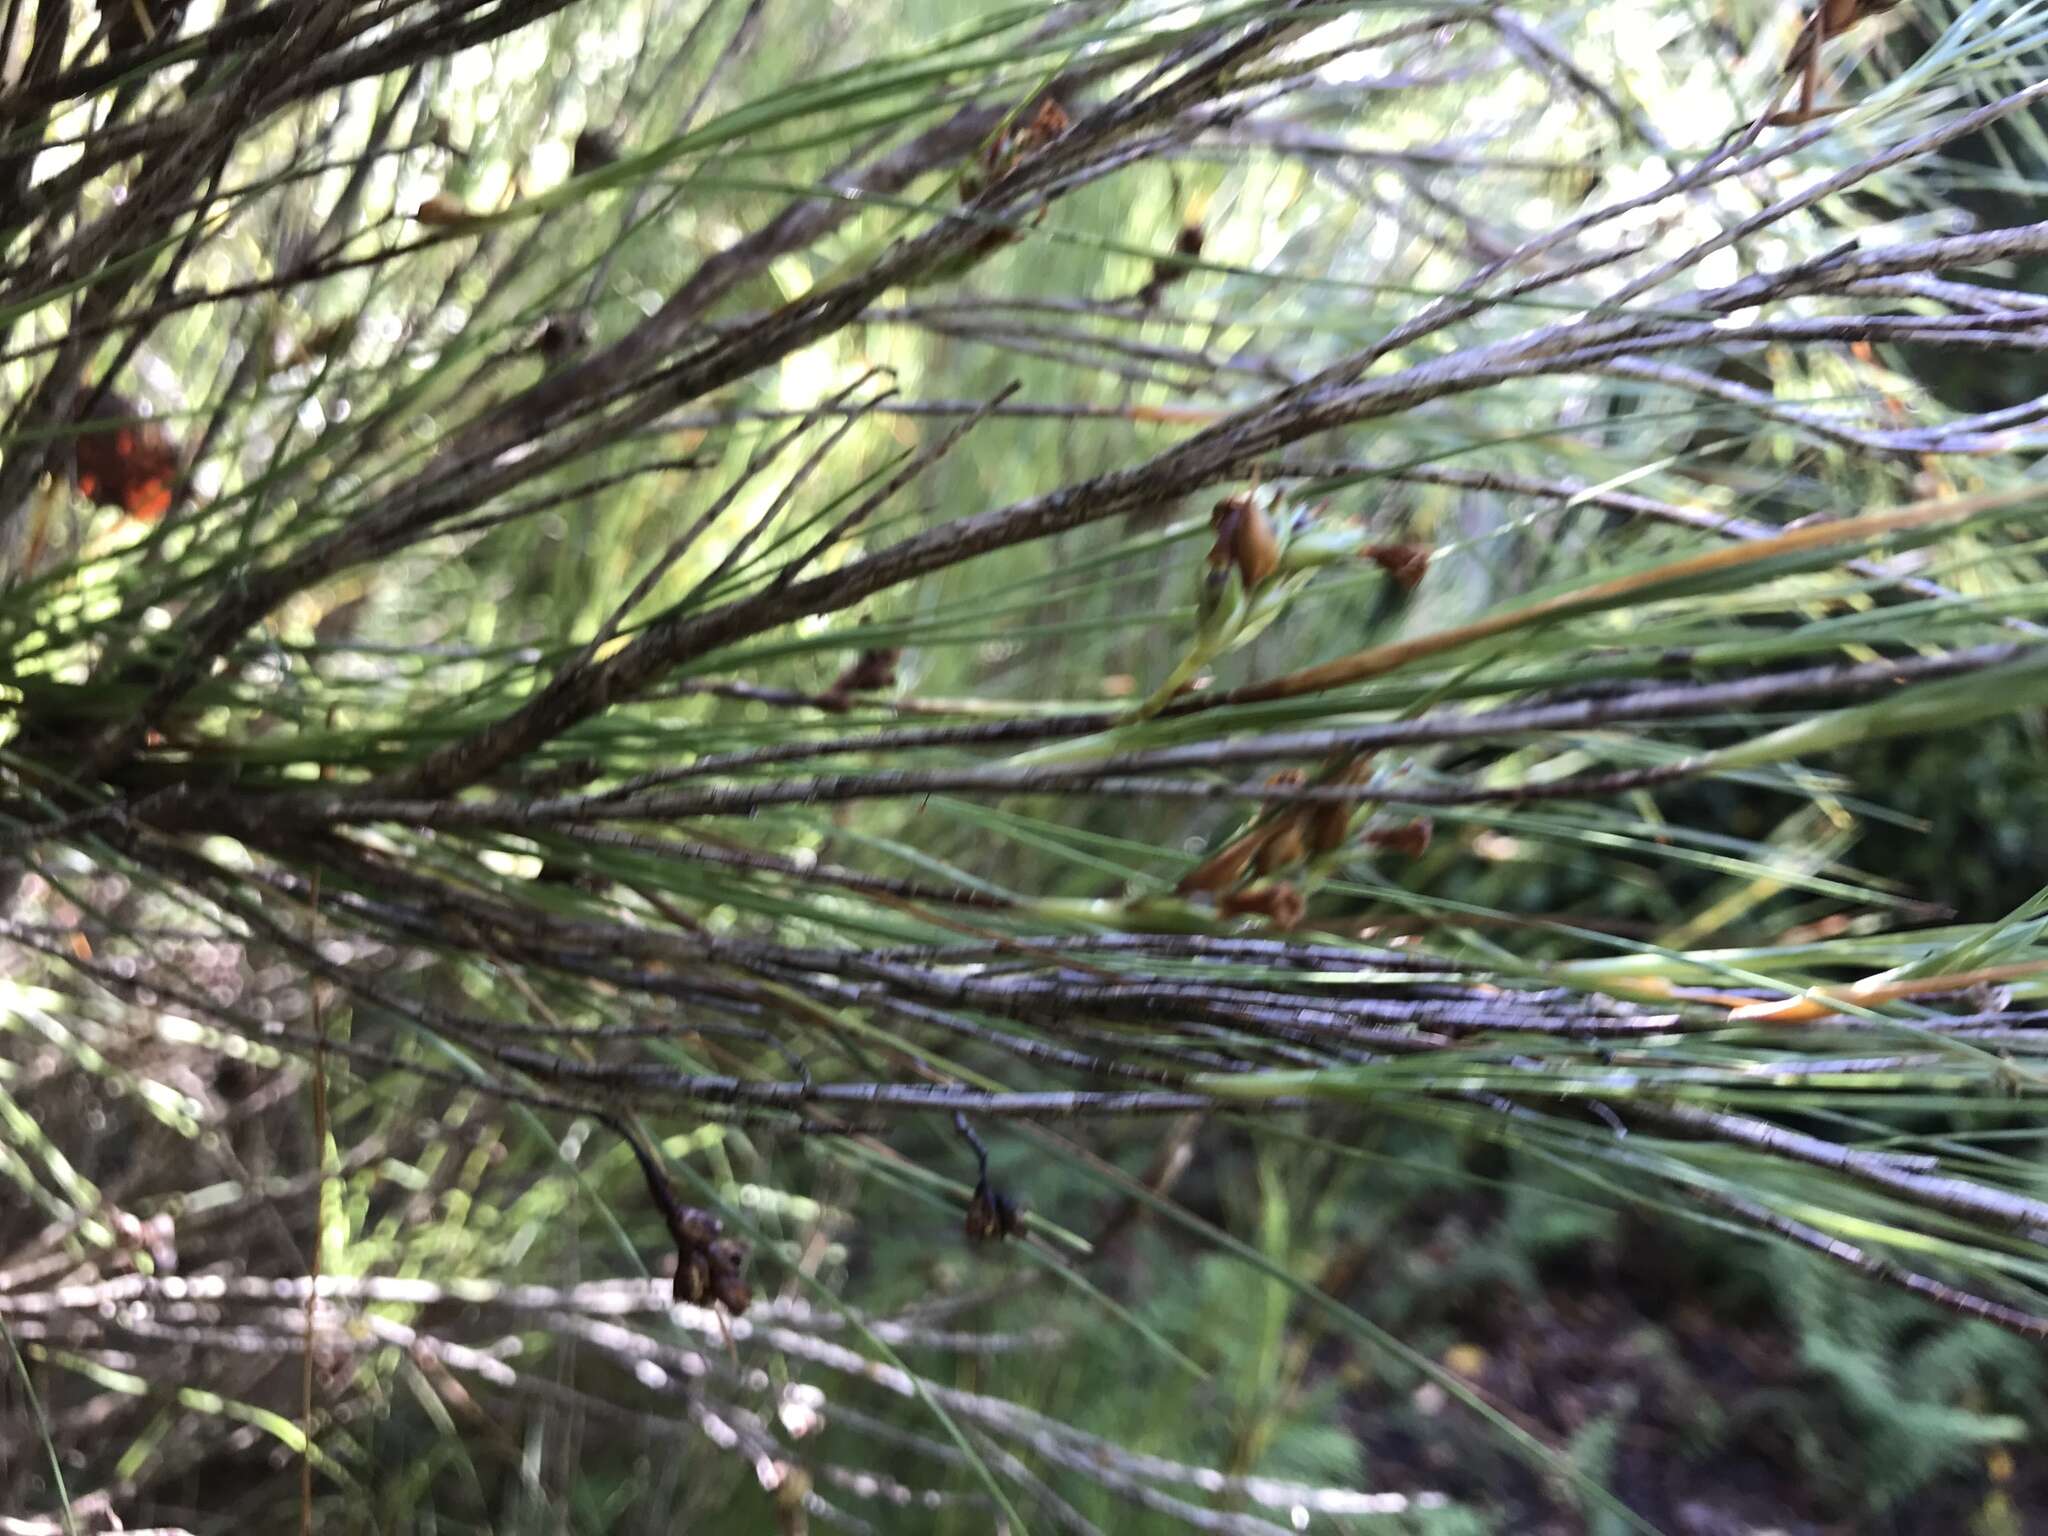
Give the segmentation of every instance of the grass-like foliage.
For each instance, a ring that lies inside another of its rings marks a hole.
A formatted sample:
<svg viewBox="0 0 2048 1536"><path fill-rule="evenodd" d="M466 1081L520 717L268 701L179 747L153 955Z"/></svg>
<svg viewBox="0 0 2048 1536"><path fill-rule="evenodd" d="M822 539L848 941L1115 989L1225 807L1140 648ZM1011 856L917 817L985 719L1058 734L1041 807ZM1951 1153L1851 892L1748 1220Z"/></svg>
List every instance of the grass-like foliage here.
<svg viewBox="0 0 2048 1536"><path fill-rule="evenodd" d="M1668 3L1418 7L1365 0L900 0L271 0L11 0L0 23L0 874L1 1506L26 1529L350 1530L1402 1530L1739 1528L1642 1473L1645 1425L1709 1463L1776 1436L1825 1518L1873 1518L1982 1472L1981 1529L2014 1520L2008 1450L2038 1423L2047 1328L2048 896L1985 912L1857 850L1916 827L1877 749L2007 743L2048 697L2041 367L2046 6ZM1703 1317L1754 1342L1713 1365L1686 1330ZM1636 1362L1625 1392L1574 1385L1601 1355Z"/></svg>

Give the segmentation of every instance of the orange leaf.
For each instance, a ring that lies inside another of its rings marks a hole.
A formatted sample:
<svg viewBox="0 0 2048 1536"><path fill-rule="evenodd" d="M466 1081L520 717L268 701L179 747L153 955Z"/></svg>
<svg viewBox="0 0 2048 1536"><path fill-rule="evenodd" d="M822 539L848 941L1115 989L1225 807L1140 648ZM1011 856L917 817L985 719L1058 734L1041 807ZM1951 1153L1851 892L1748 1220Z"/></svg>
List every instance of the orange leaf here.
<svg viewBox="0 0 2048 1536"><path fill-rule="evenodd" d="M78 489L97 505L115 508L140 521L154 522L168 512L181 467L178 449L160 423L139 419L139 408L125 398L109 392L83 420L84 428L72 444Z"/></svg>
<svg viewBox="0 0 2048 1536"><path fill-rule="evenodd" d="M1844 987L1826 986L1811 989L1813 996L1747 1003L1730 1010L1730 1022L1800 1023L1833 1016L1841 1011L1827 1004L1836 1000L1862 1006L1874 1006L1906 998L1961 991L1975 985L2032 977L2048 970L2048 962L2033 961L1985 967L1967 972L1899 981L1871 978Z"/></svg>

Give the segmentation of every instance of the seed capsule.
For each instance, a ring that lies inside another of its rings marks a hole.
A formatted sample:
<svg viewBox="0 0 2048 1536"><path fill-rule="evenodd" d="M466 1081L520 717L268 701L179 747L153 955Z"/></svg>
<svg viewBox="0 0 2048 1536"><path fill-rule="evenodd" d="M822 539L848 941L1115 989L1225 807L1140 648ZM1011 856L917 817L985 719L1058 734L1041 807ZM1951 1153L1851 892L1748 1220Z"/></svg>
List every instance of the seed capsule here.
<svg viewBox="0 0 2048 1536"><path fill-rule="evenodd" d="M969 1240L978 1243L990 1240L1003 1240L1015 1235L1021 1226L1021 1213L1017 1205L1006 1194L992 1186L985 1177L975 1187L963 1223L963 1231Z"/></svg>
<svg viewBox="0 0 2048 1536"><path fill-rule="evenodd" d="M1295 928L1305 915L1306 903L1300 892L1290 883L1278 882L1227 894L1218 903L1219 914L1225 917L1262 916L1275 928L1283 931Z"/></svg>
<svg viewBox="0 0 2048 1536"><path fill-rule="evenodd" d="M1319 803L1310 813L1309 843L1317 854L1329 854L1342 846L1347 839L1359 802L1352 800ZM1367 753L1354 757L1321 783L1321 787L1351 786L1365 783L1370 775L1371 754Z"/></svg>
<svg viewBox="0 0 2048 1536"><path fill-rule="evenodd" d="M1211 514L1215 538L1209 558L1213 566L1235 565L1247 590L1257 588L1281 566L1281 551L1270 522L1252 495L1239 494L1219 502Z"/></svg>

